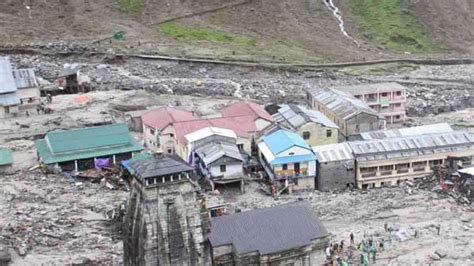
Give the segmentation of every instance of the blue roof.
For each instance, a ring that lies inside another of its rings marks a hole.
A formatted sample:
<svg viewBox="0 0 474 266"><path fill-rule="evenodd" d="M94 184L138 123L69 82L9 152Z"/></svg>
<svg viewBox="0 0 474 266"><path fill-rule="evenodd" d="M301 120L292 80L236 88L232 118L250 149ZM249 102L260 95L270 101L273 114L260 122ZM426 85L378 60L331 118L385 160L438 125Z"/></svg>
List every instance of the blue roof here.
<svg viewBox="0 0 474 266"><path fill-rule="evenodd" d="M304 155L295 155L282 157L278 157L271 161L271 164L275 165L278 164L284 164L300 162L312 161L316 160L316 156L313 154L308 154Z"/></svg>
<svg viewBox="0 0 474 266"><path fill-rule="evenodd" d="M266 136L262 139L274 155L276 155L292 147L297 146L311 150L308 144L304 141L302 137L295 133L284 129L279 130L274 132Z"/></svg>

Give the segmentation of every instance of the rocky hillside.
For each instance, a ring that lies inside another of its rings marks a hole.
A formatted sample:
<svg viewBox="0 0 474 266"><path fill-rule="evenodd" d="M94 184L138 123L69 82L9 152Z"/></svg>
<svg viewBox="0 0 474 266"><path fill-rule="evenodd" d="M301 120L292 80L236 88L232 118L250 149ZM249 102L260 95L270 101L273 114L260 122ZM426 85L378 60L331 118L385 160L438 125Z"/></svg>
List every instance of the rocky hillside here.
<svg viewBox="0 0 474 266"><path fill-rule="evenodd" d="M474 53L474 29L472 25L474 10L474 2L469 0L354 0L348 1L334 0L126 0L0 0L0 36L4 43L22 44L35 42L78 41L88 43L109 38L117 31L125 32L125 40L109 42L102 41L101 45L128 52L143 52L196 57L289 62L318 62L340 60L357 60L406 56L413 53L428 56L450 53L463 54Z"/></svg>

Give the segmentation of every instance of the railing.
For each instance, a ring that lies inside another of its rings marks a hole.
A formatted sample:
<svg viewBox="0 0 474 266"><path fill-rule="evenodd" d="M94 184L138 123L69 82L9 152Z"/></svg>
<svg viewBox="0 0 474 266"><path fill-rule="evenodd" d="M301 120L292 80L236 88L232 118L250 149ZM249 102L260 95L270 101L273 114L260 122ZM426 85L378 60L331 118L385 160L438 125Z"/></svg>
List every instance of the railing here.
<svg viewBox="0 0 474 266"><path fill-rule="evenodd" d="M382 171L380 172L382 176L392 175L392 170L384 170L386 171Z"/></svg>
<svg viewBox="0 0 474 266"><path fill-rule="evenodd" d="M409 171L409 169L407 168L403 169L397 169L397 173L400 173L398 174L403 173L408 173Z"/></svg>
<svg viewBox="0 0 474 266"><path fill-rule="evenodd" d="M376 172L364 172L366 173L361 173L361 177L365 178L366 177L374 177L376 176Z"/></svg>

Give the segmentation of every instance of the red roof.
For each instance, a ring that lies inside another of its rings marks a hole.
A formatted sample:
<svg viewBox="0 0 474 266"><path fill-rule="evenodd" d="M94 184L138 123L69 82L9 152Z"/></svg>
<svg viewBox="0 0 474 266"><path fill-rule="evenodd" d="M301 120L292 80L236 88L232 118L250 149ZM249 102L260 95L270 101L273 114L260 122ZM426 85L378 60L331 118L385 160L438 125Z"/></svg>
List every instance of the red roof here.
<svg viewBox="0 0 474 266"><path fill-rule="evenodd" d="M253 102L247 101L240 101L242 102L237 102L229 105L221 109L221 113L223 117L229 117L244 116L253 115L254 119L261 118L271 122L274 122L273 118L270 114L265 111L264 106Z"/></svg>
<svg viewBox="0 0 474 266"><path fill-rule="evenodd" d="M174 123L174 127L177 139L182 143L187 143L185 135L206 127L215 127L233 130L237 136L244 138L248 138L257 131L256 126L254 121L255 117L252 115L246 115L248 116L228 117L224 117L204 119L197 120L191 121L187 121Z"/></svg>
<svg viewBox="0 0 474 266"><path fill-rule="evenodd" d="M185 121L196 120L197 118L193 116L193 112L185 110L168 107L162 107L155 109L142 115L142 120L144 124L148 126L159 130L163 130L165 128L169 125L173 123Z"/></svg>

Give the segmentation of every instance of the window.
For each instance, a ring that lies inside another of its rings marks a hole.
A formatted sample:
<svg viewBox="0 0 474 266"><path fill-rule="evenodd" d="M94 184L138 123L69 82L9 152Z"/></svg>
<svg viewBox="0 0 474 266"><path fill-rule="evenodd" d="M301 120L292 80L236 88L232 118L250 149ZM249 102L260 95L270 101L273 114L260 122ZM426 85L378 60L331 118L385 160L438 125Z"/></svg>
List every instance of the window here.
<svg viewBox="0 0 474 266"><path fill-rule="evenodd" d="M9 106L5 106L4 108L4 112L7 114L11 113L10 112L10 107Z"/></svg>
<svg viewBox="0 0 474 266"><path fill-rule="evenodd" d="M282 170L287 170L288 169L288 165L287 164L283 164L282 166Z"/></svg>
<svg viewBox="0 0 474 266"><path fill-rule="evenodd" d="M402 92L401 91L397 91L396 94L397 96L401 96L402 94Z"/></svg>
<svg viewBox="0 0 474 266"><path fill-rule="evenodd" d="M357 133L358 132L359 132L360 129L358 123L355 128Z"/></svg>
<svg viewBox="0 0 474 266"><path fill-rule="evenodd" d="M226 172L226 165L220 165L220 172L222 173Z"/></svg>
<svg viewBox="0 0 474 266"><path fill-rule="evenodd" d="M382 93L383 98L384 97L388 96L388 94L386 93Z"/></svg>
<svg viewBox="0 0 474 266"><path fill-rule="evenodd" d="M289 155L294 155L294 152L290 152Z"/></svg>
<svg viewBox="0 0 474 266"><path fill-rule="evenodd" d="M237 144L237 146L240 152L241 151L244 149L244 144Z"/></svg>
<svg viewBox="0 0 474 266"><path fill-rule="evenodd" d="M310 137L310 132L305 131L304 133L303 131L303 138L304 140L308 140Z"/></svg>
<svg viewBox="0 0 474 266"><path fill-rule="evenodd" d="M401 103L397 103L396 102L395 107L401 107Z"/></svg>
<svg viewBox="0 0 474 266"><path fill-rule="evenodd" d="M326 137L329 138L332 136L332 130L331 129L327 129L326 132Z"/></svg>
<svg viewBox="0 0 474 266"><path fill-rule="evenodd" d="M395 118L395 119L399 120L397 119L400 119L400 115L396 115Z"/></svg>
<svg viewBox="0 0 474 266"><path fill-rule="evenodd" d="M168 154L171 154L172 153L172 149L168 149Z"/></svg>
<svg viewBox="0 0 474 266"><path fill-rule="evenodd" d="M173 138L174 136L174 134L172 133L170 133L170 137Z"/></svg>
<svg viewBox="0 0 474 266"><path fill-rule="evenodd" d="M151 128L148 130L150 130L150 134L153 135L155 135L155 130Z"/></svg>

